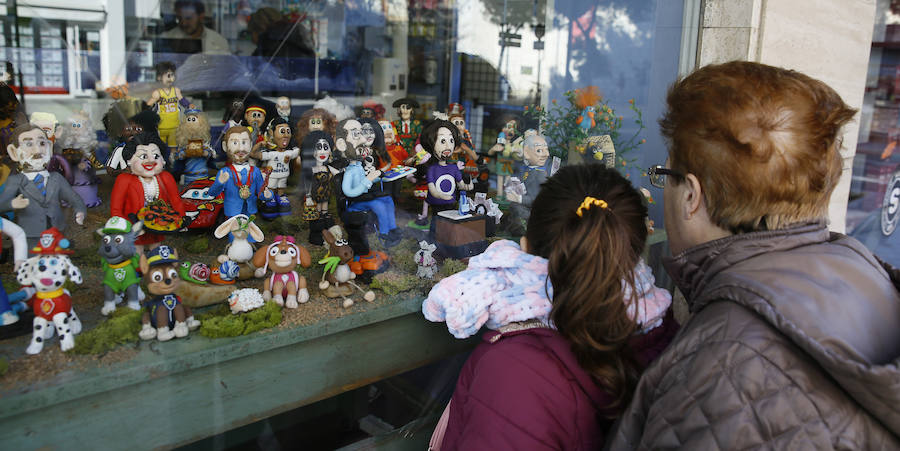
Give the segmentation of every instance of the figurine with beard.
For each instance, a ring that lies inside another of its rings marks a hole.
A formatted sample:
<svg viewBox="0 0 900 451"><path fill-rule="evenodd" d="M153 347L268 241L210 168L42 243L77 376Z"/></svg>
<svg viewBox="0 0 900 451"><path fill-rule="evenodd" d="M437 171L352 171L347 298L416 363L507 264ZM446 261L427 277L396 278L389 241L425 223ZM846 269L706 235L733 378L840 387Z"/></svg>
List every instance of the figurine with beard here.
<svg viewBox="0 0 900 451"><path fill-rule="evenodd" d="M190 184L197 180L207 178L209 174L210 159L214 158L214 153L210 146L210 126L206 115L197 109L191 109L186 112L184 120L180 123L175 132L175 139L177 147L174 156L173 169L183 174L184 184Z"/></svg>

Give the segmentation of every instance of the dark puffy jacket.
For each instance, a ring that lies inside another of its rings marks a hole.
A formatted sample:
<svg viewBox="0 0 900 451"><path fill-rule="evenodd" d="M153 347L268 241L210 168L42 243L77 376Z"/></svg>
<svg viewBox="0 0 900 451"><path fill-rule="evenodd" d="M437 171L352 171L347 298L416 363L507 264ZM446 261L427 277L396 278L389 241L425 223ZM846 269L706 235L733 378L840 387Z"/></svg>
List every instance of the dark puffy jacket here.
<svg viewBox="0 0 900 451"><path fill-rule="evenodd" d="M603 420L600 416L613 400L579 365L566 340L554 330L543 328L531 328L503 333L487 332L462 369L450 405L450 415L441 450L594 450L602 446L605 432L613 420ZM677 325L669 314L663 324L644 335L636 336L630 344L639 362L644 365L661 353L677 331Z"/></svg>
<svg viewBox="0 0 900 451"><path fill-rule="evenodd" d="M686 297L693 315L667 350L645 371L632 402L612 438L611 449L651 449L670 448L699 449L900 449L900 299L898 271L880 263L863 245L851 238L828 231L824 223L812 223L784 230L736 235L692 248L666 262L667 269Z"/></svg>

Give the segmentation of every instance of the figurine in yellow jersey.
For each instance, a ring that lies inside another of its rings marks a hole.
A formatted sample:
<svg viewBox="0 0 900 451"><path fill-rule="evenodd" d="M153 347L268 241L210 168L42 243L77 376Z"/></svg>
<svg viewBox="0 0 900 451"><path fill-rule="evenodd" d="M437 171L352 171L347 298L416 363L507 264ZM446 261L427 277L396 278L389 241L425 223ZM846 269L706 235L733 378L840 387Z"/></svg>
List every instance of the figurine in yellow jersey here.
<svg viewBox="0 0 900 451"><path fill-rule="evenodd" d="M157 80L162 83L163 87L154 90L150 98L146 103L150 106L156 106L160 121L158 129L161 139L170 147L176 147L175 131L180 122L179 113L179 105L184 109L192 109L196 107L184 97L180 89L174 86L176 75L176 68L174 63L166 61L158 63L156 67Z"/></svg>

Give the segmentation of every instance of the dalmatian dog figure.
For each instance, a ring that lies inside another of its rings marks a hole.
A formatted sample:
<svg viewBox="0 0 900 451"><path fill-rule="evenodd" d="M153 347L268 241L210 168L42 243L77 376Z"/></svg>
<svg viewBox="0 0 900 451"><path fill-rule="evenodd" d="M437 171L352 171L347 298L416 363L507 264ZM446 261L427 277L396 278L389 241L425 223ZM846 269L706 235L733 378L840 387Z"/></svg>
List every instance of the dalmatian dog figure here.
<svg viewBox="0 0 900 451"><path fill-rule="evenodd" d="M35 317L33 323L33 337L25 352L32 355L40 353L46 340L52 337L55 331L59 336L61 350L65 352L73 348L75 343L74 335L80 333L82 326L72 307L70 293L62 287L67 280L82 284L82 276L79 270L69 259L68 254L73 254L68 241L55 227L45 231L40 235L38 245L30 251L36 255L26 260L17 271L17 282L24 286L34 286L35 293L31 300Z"/></svg>

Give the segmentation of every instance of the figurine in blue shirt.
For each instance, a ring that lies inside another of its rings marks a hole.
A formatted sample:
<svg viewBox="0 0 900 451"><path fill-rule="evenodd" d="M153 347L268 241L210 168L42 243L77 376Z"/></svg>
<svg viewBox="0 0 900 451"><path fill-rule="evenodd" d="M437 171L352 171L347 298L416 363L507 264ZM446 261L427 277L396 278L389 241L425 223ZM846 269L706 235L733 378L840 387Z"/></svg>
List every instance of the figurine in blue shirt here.
<svg viewBox="0 0 900 451"><path fill-rule="evenodd" d="M272 199L272 192L266 187L264 177L259 169L249 164L249 158L252 145L249 128L242 126L235 126L228 129L225 133L222 144L229 157L229 164L218 171L215 182L211 185L208 192L210 196L215 197L224 190L224 202L223 207L225 216L229 218L238 214L253 215L257 212L257 200L260 195L265 199Z"/></svg>

